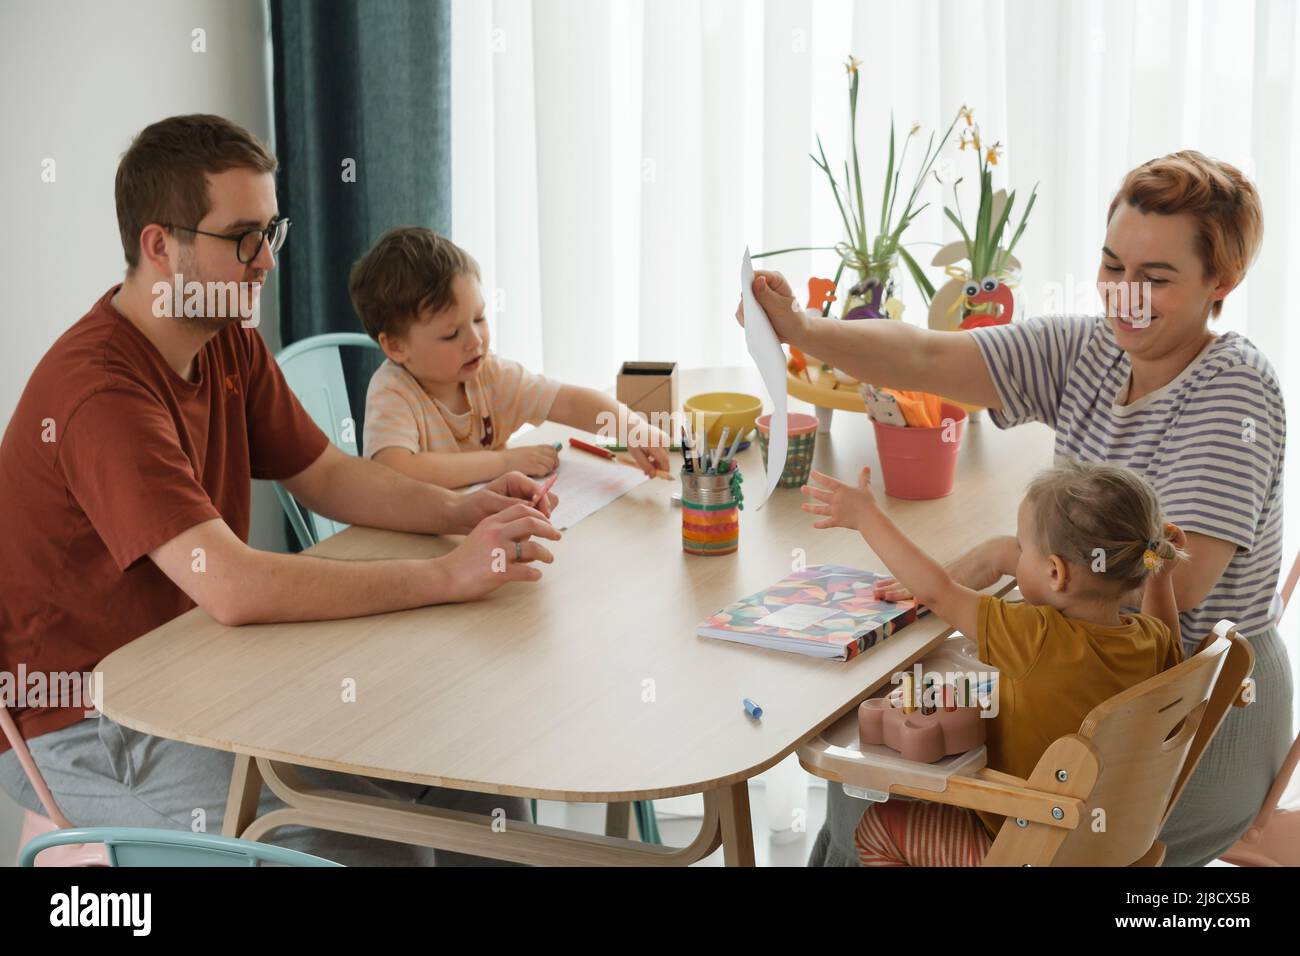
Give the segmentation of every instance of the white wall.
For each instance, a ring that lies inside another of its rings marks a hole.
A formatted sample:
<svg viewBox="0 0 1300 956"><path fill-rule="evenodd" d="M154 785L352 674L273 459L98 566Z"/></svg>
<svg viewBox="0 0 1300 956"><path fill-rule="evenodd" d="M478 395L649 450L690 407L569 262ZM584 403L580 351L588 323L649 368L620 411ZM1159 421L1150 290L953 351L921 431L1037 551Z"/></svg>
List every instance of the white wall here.
<svg viewBox="0 0 1300 956"><path fill-rule="evenodd" d="M0 231L0 423L6 426L32 369L50 345L123 275L124 263L116 223L113 188L116 165L132 136L149 123L175 113L208 112L224 115L269 141L271 134L269 16L263 0L64 0L58 4L29 0L0 0L0 193L4 224ZM254 493L252 544L284 550L279 512L269 487L258 483ZM14 804L0 795L0 865L12 862L19 818ZM274 280L265 295L261 330L274 350L279 343ZM205 30L206 52L192 52L192 30ZM54 159L55 182L42 183L42 163Z"/></svg>

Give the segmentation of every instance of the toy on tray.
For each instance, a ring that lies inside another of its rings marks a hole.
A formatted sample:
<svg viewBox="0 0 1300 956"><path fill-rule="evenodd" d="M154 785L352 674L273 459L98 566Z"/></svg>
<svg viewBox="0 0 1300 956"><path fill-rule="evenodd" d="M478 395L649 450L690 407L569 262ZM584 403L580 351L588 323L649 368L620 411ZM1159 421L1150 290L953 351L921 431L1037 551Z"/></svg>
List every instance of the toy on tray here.
<svg viewBox="0 0 1300 956"><path fill-rule="evenodd" d="M812 774L841 783L847 795L880 802L888 799L891 787L900 786L935 792L946 791L950 777L976 773L987 764L986 731L973 730L977 737L964 742L948 723L965 710L964 720L993 719L997 713L997 669L979 660L974 640L955 635L927 653L924 659L898 675L903 683L901 690L887 688L879 695L851 710L798 750L800 764ZM898 721L898 735L911 749L912 759L884 740L885 720ZM925 741L925 728L932 725L939 729L939 745L928 744L929 752L917 752L916 743ZM956 705L966 700L971 706L945 711L955 700L943 697L942 688L946 684L958 689ZM912 713L891 705L890 693L901 702L911 700ZM881 742L876 744L871 725L879 719ZM928 693L918 700L914 697L917 686L927 686ZM867 717L867 730L864 735L862 715L874 711L875 717ZM908 721L922 731L906 730Z"/></svg>
<svg viewBox="0 0 1300 956"><path fill-rule="evenodd" d="M953 684L943 684L942 701L919 707L895 706L890 697L869 698L859 706L858 714L860 743L864 746L884 745L899 752L905 759L925 763L934 763L950 755L962 753L983 745L986 739L986 723L981 717L982 710L973 691L958 705L959 694ZM904 696L909 692L905 685Z"/></svg>

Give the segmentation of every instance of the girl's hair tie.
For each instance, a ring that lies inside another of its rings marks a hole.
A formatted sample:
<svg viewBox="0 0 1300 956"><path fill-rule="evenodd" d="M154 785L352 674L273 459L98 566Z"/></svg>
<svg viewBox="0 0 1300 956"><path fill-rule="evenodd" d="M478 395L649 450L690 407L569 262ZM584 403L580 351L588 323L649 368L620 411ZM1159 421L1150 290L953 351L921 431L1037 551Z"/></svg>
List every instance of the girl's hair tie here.
<svg viewBox="0 0 1300 956"><path fill-rule="evenodd" d="M1158 569L1162 564L1162 560L1158 555L1159 542L1155 541L1148 541L1146 548L1143 554L1143 563L1146 569L1153 571Z"/></svg>

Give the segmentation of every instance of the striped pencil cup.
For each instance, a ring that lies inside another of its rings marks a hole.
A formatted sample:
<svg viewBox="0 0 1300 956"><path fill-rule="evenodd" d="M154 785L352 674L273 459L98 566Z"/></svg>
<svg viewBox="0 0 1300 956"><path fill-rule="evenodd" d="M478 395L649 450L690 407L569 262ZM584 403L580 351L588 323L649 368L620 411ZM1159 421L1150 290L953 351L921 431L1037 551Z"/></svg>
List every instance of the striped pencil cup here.
<svg viewBox="0 0 1300 956"><path fill-rule="evenodd" d="M819 420L815 416L799 413L789 413L787 417L787 430L788 440L786 461L777 486L783 488L797 488L807 483L810 476ZM763 463L766 470L770 437L771 414L759 418L756 423Z"/></svg>
<svg viewBox="0 0 1300 956"><path fill-rule="evenodd" d="M739 517L738 501L733 490L733 473L718 475L699 474L682 470L682 498L681 502L683 551L690 554L713 556L733 553L738 549Z"/></svg>

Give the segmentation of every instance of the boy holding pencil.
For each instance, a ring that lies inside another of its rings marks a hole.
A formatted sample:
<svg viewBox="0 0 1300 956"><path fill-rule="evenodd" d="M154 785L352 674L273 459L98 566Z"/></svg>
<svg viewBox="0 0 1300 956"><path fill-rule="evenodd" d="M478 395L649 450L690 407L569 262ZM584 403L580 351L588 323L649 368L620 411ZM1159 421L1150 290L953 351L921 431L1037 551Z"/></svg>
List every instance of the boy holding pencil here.
<svg viewBox="0 0 1300 956"><path fill-rule="evenodd" d="M406 226L388 230L350 272L350 297L367 333L379 343L387 358L374 375L368 387L362 453L414 478L451 488L486 481L513 470L538 478L558 466L558 450L550 443L507 449L508 438L524 423L539 424L548 420L595 433L616 424L633 463L652 476L668 469L670 438L620 402L596 390L555 382L491 352L478 266L472 257L443 236L423 227Z"/></svg>

